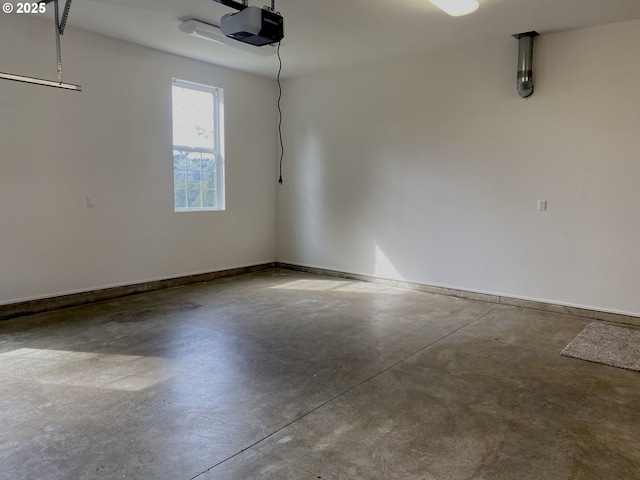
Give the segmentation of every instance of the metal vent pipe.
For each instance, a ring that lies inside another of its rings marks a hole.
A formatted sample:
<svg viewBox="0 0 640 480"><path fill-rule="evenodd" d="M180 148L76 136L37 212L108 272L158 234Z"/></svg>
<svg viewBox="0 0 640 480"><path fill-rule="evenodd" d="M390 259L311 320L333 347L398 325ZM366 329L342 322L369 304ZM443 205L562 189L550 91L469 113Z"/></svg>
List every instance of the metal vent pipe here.
<svg viewBox="0 0 640 480"><path fill-rule="evenodd" d="M512 35L519 41L518 64L517 85L518 94L523 98L526 98L532 95L534 90L533 79L533 54L534 38L540 34L534 31L533 31Z"/></svg>

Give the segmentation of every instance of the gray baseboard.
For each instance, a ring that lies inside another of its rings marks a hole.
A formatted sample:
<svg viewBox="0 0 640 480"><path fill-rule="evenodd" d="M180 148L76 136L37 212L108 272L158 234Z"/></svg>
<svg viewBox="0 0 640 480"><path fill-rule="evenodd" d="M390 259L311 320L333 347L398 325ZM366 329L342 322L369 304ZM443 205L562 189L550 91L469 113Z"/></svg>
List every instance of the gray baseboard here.
<svg viewBox="0 0 640 480"><path fill-rule="evenodd" d="M12 318L92 303L158 290L214 280L268 269L276 267L275 262L257 265L199 274L178 277L107 288L72 294L39 299L3 305L0 305L0 320L6 320Z"/></svg>
<svg viewBox="0 0 640 480"><path fill-rule="evenodd" d="M344 272L320 268L303 266L280 262L276 262L276 267L286 269L340 278L357 280L424 292L473 300L545 311L548 312L576 316L594 320L640 326L640 317L582 308L516 298L512 297L486 294L404 281L392 280L374 276Z"/></svg>
<svg viewBox="0 0 640 480"><path fill-rule="evenodd" d="M380 277L298 265L281 262L268 263L225 270L140 283L85 292L2 305L0 305L0 321L17 317L108 300L148 292L202 282L275 268L279 268L340 278L356 280L424 292L498 304L534 309L553 313L571 315L595 320L640 326L640 317L529 300L505 296L493 295L404 281L386 279Z"/></svg>

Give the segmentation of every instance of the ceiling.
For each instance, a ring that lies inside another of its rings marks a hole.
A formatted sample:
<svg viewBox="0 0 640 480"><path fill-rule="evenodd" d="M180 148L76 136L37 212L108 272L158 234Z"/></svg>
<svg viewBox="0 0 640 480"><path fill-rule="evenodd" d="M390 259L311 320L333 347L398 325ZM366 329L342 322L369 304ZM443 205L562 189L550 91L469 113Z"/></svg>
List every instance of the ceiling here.
<svg viewBox="0 0 640 480"><path fill-rule="evenodd" d="M607 23L640 18L640 0L478 0L481 6L475 13L462 17L450 17L425 0L276 0L276 8L285 18L285 37L281 45L284 78L350 65L368 63L450 49L526 31L535 30L542 34ZM262 57L186 35L178 30L180 20L195 18L217 24L221 16L235 10L209 0L76 0L72 5L68 25L196 59L266 76L275 76L278 68L276 56ZM249 0L249 4L260 6L270 2L263 0Z"/></svg>

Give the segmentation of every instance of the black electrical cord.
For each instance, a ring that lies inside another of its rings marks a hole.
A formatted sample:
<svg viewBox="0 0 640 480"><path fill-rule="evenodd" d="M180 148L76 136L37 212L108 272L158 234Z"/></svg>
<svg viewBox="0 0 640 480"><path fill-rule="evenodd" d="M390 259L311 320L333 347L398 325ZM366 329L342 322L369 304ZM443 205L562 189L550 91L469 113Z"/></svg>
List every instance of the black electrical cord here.
<svg viewBox="0 0 640 480"><path fill-rule="evenodd" d="M279 69L277 75L277 81L279 96L278 94L277 106L279 114L279 123L278 128L280 147L279 175L278 183L281 185L283 184L282 172L282 168L284 153L283 139L282 132L282 111L281 107L282 89L281 82L280 78L282 69L282 59L280 55L280 48L281 42L278 42L277 49L277 54L279 62Z"/></svg>

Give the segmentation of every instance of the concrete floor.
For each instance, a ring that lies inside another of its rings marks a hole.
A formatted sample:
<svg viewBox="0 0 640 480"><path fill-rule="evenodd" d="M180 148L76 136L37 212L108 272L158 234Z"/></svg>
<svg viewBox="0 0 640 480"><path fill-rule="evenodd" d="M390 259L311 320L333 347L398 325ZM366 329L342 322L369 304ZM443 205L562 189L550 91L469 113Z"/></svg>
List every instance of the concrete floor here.
<svg viewBox="0 0 640 480"><path fill-rule="evenodd" d="M400 479L414 480L483 479L640 479L640 374L560 356L559 352L590 322L585 319L282 270L269 271L0 322L0 479L116 479L223 480Z"/></svg>

